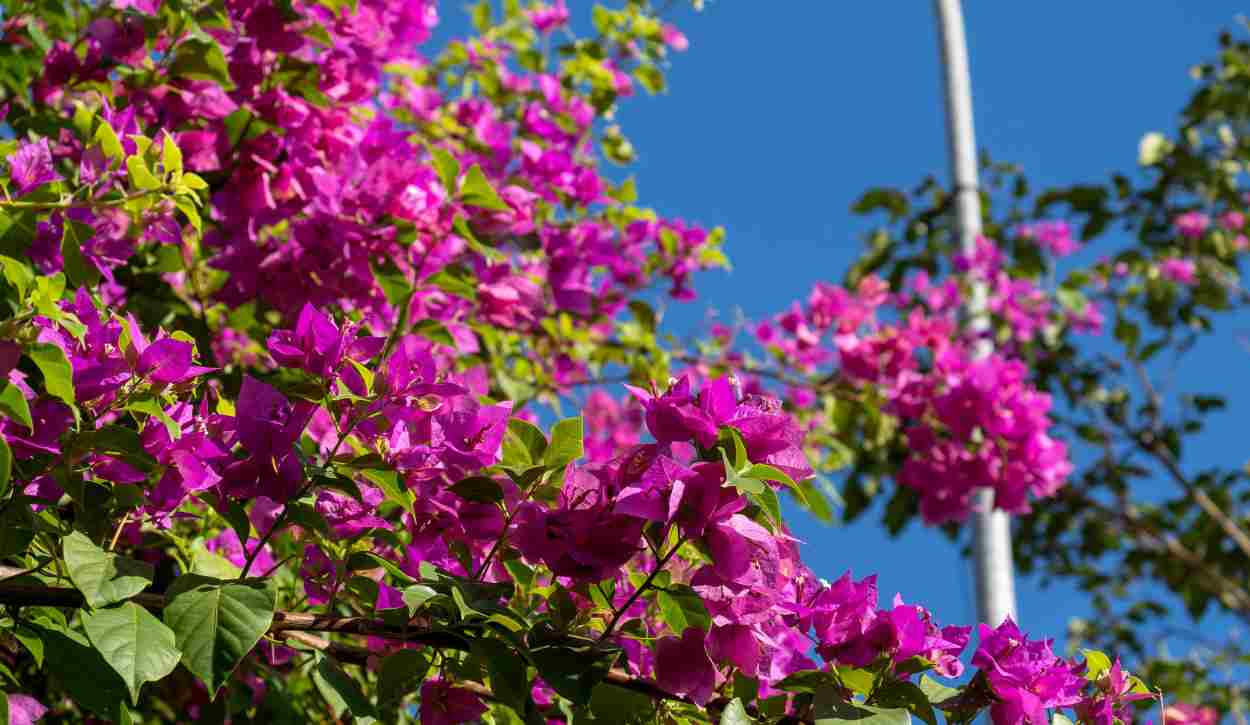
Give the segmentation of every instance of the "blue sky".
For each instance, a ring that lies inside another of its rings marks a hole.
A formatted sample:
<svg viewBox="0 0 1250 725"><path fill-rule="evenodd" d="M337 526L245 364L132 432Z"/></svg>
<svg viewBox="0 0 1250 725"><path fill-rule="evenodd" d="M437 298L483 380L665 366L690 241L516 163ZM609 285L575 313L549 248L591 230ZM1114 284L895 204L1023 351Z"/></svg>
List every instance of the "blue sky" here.
<svg viewBox="0 0 1250 725"><path fill-rule="evenodd" d="M691 331L710 307L758 318L777 312L821 280L837 281L860 250L867 221L850 215L849 206L862 190L877 185L910 186L929 173L946 179L946 152L933 13L929 2L757 2L713 0L702 14L683 7L671 16L692 42L688 53L674 57L667 95L627 101L619 120L640 154L634 172L643 202L668 215L725 228L733 272L704 274L698 281L699 301L669 310L666 326L677 334ZM975 1L966 3L978 143L997 159L1021 163L1037 188L1104 179L1114 170L1133 170L1142 133L1172 128L1193 86L1187 69L1215 55L1218 30L1233 25L1240 7L1224 0L1093 3L1064 0L1036 3ZM898 592L931 608L942 622L970 623L975 617L967 565L942 535L914 524L900 539L888 539L871 515L850 527L832 528L798 516L791 519L812 567L829 579L849 568L858 576L878 572L883 598ZM1068 618L1089 611L1084 599L1069 587L1042 590L1034 580L1018 581L1021 623L1033 635L1063 638ZM1180 370L1181 382L1245 368L1250 359L1235 338L1236 320L1187 358ZM1230 412L1219 419L1223 429L1189 452L1239 464ZM464 33L465 21L454 3L445 3L442 34ZM568 0L575 16L584 24L591 2ZM1250 387L1233 385L1232 400L1250 400Z"/></svg>

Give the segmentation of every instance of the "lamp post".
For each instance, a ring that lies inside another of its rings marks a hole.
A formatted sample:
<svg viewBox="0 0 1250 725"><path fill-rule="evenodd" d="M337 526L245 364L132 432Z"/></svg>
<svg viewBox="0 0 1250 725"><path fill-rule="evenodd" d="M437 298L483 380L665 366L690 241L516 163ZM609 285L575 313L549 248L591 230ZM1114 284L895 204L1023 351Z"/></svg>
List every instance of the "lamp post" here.
<svg viewBox="0 0 1250 725"><path fill-rule="evenodd" d="M960 0L934 0L938 23L945 96L946 123L951 175L954 188L957 224L963 253L970 256L975 252L977 240L981 233L981 212L968 57ZM994 491L988 487L976 490L973 511L973 559L978 621L997 627L1006 617L1016 618L1016 607L1009 517L1004 511L994 509ZM963 312L974 333L988 331L987 289L984 280L974 280ZM978 359L992 353L992 342L988 336L980 336L973 353Z"/></svg>

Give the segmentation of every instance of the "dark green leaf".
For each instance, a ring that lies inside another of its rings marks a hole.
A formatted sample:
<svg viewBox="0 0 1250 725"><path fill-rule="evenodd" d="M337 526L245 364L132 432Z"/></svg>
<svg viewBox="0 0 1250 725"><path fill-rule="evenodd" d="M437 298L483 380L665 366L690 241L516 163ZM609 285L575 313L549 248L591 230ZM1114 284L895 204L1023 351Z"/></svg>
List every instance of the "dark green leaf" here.
<svg viewBox="0 0 1250 725"><path fill-rule="evenodd" d="M170 66L170 75L217 82L228 90L234 87L230 76L228 64L219 43L196 39L190 39L180 44L174 51L174 59Z"/></svg>
<svg viewBox="0 0 1250 725"><path fill-rule="evenodd" d="M530 696L530 686L525 659L500 639L474 639L472 646L474 655L486 666L490 679L491 690L500 701L513 707L519 711L523 711Z"/></svg>
<svg viewBox="0 0 1250 725"><path fill-rule="evenodd" d="M926 693L914 683L906 680L897 680L887 683L877 689L874 699L876 704L886 707L903 708L922 720L929 725L937 725L937 720L931 703Z"/></svg>
<svg viewBox="0 0 1250 725"><path fill-rule="evenodd" d="M127 686L99 652L91 646L86 637L76 631L52 627L47 621L32 626L40 635L44 646L46 671L55 678L78 705L106 719L112 719L119 704L125 701L128 695Z"/></svg>
<svg viewBox="0 0 1250 725"><path fill-rule="evenodd" d="M551 644L532 648L530 652L539 674L557 693L579 705L585 705L589 702L594 689L603 680L619 652L598 650L591 645L577 647L557 644Z"/></svg>
<svg viewBox="0 0 1250 725"><path fill-rule="evenodd" d="M485 476L471 476L460 481L450 487L452 492L467 500L482 503L498 503L504 500L504 492L499 483L493 479Z"/></svg>
<svg viewBox="0 0 1250 725"><path fill-rule="evenodd" d="M398 565L371 552L365 551L357 551L348 556L347 563L347 570L353 571L383 568L398 581L405 583L413 583L417 581L400 569Z"/></svg>
<svg viewBox="0 0 1250 725"><path fill-rule="evenodd" d="M413 332L437 343L454 348L456 345L455 341L448 329L441 323L435 320L427 319L416 322L413 327Z"/></svg>
<svg viewBox="0 0 1250 725"><path fill-rule="evenodd" d="M382 663L378 684L378 695L379 705L395 703L414 692L425 678L431 665L430 656L424 652L408 649L404 649L391 654Z"/></svg>
<svg viewBox="0 0 1250 725"><path fill-rule="evenodd" d="M94 236L95 231L91 226L76 221L66 220L63 226L63 236L61 242L61 250L64 263L64 270L71 285L77 287L95 284L100 280L100 272L82 255L82 246Z"/></svg>
<svg viewBox="0 0 1250 725"><path fill-rule="evenodd" d="M407 301L412 291L412 286L405 275L396 267L392 264L380 264L371 262L373 277L389 303L394 306L401 306Z"/></svg>
<svg viewBox="0 0 1250 725"><path fill-rule="evenodd" d="M327 657L318 654L316 668L313 674L313 679L318 690L331 706L336 718L341 717L346 712L351 714L356 722L367 722L378 715L377 711L370 700L365 697L358 683L345 672L333 661Z"/></svg>
<svg viewBox="0 0 1250 725"><path fill-rule="evenodd" d="M126 602L118 606L98 610L83 617L83 625L91 642L109 664L122 678L131 694L132 702L138 704L139 691L144 683L159 681L171 673L178 664L181 654L175 645L175 634L145 609L132 602Z"/></svg>
<svg viewBox="0 0 1250 725"><path fill-rule="evenodd" d="M183 652L182 661L205 685L213 697L231 675L239 663L255 646L272 623L275 605L273 594L258 580L240 580L226 581L185 573L176 579L167 594L167 605L164 611L164 622L175 632L178 648Z"/></svg>
<svg viewBox="0 0 1250 725"><path fill-rule="evenodd" d="M816 691L814 705L815 725L841 725L845 723L854 723L858 725L911 725L911 715L908 710L900 708L888 708L843 702L834 688L824 688Z"/></svg>

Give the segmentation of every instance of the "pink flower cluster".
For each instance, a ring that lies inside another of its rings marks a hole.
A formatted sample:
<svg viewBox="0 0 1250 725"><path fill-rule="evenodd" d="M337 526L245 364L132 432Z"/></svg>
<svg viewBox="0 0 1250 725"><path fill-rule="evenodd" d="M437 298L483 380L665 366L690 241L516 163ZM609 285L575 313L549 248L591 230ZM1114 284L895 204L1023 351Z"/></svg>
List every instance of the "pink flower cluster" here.
<svg viewBox="0 0 1250 725"><path fill-rule="evenodd" d="M408 302L411 318L440 320L462 343L473 339L467 324L481 320L506 328L535 332L543 319L563 312L590 318L616 315L635 292L668 277L674 298L690 299L690 274L707 266L708 233L675 220L616 222L619 204L588 150L601 111L590 102L593 78L516 70L511 46L487 41L465 46L470 57L459 73L487 75L501 90L495 97L456 98L436 84L438 73L422 84L386 68L426 66L418 48L438 20L430 1L397 4L367 0L340 14L316 4L299 6L297 19L261 1L229 4L231 30L209 31L224 53L233 86L171 73L136 91L107 71L111 64L145 62L143 23L133 14L104 15L93 22L84 57L59 42L50 53L38 92L43 101L72 114L75 101L97 107L96 87L104 83L128 103L117 109L103 103L100 113L133 155L132 135L173 133L188 169L212 180L213 217L203 232L204 263L229 275L209 299L235 308L253 301L280 310L290 321L306 303L362 310L371 326L383 330L399 316L396 300L387 298L375 275L380 264L417 289ZM93 228L84 256L107 280L145 242L179 245L189 257L193 246L171 205L153 210L140 228L110 209L75 209L75 220ZM126 169L110 168L98 149L67 133L51 148L47 139L22 143L8 161L18 195L61 178L55 166L69 164L101 196L123 183ZM62 269L59 244L63 214L54 214L31 252L45 273ZM300 96L273 80L292 59L317 59L316 85ZM568 22L568 8L560 2L532 9L529 20L544 34ZM413 128L462 128L433 151L411 141ZM250 355L239 330L225 330L215 350ZM439 273L450 268L473 280L464 291L449 292ZM669 25L653 40L656 46L684 48L685 37ZM182 272L165 278L188 298L201 301ZM183 48L177 40L158 37L159 51L176 56ZM303 32L311 21L325 29L324 36Z"/></svg>
<svg viewBox="0 0 1250 725"><path fill-rule="evenodd" d="M1049 436L1051 399L1028 382L1027 367L1007 352L996 351L980 358L976 353L978 337L961 330L958 321L964 293L956 278L937 285L919 272L904 295L889 295L882 280L866 277L854 292L829 285L817 285L806 303L755 329L758 340L796 370L811 372L836 359L843 377L856 385L873 387L885 397L887 410L902 420L909 452L897 480L921 494L921 514L931 524L964 519L970 511L974 490L993 488L997 507L1013 513L1028 512L1031 500L1051 496L1063 485L1072 468L1065 444ZM1029 281L1012 279L1002 269L1002 254L984 239L976 254L956 261L965 274L991 283L990 308L1013 329L1013 340L1027 340L1050 319L1049 299ZM888 322L890 312L898 316L897 322Z"/></svg>

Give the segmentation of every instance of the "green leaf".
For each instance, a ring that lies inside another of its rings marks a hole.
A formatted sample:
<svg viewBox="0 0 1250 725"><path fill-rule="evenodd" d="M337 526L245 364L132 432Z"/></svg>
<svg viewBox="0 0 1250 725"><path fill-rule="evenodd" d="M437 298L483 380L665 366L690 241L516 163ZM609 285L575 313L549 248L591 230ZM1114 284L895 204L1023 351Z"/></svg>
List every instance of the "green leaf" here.
<svg viewBox="0 0 1250 725"><path fill-rule="evenodd" d="M557 693L579 705L585 705L589 702L595 687L603 680L619 653L598 651L591 645L579 647L555 644L536 647L529 651L539 674Z"/></svg>
<svg viewBox="0 0 1250 725"><path fill-rule="evenodd" d="M473 654L486 666L490 679L491 690L500 701L520 711L524 711L526 702L530 699L530 686L525 659L500 639L475 639L472 644Z"/></svg>
<svg viewBox="0 0 1250 725"><path fill-rule="evenodd" d="M4 278L17 290L20 297L24 300L30 287L35 281L34 273L27 265L9 256L0 255L0 263L3 267Z"/></svg>
<svg viewBox="0 0 1250 725"><path fill-rule="evenodd" d="M823 688L816 691L814 705L815 725L841 725L845 723L854 723L858 725L911 725L911 715L908 710L900 708L889 708L843 702L834 688Z"/></svg>
<svg viewBox="0 0 1250 725"><path fill-rule="evenodd" d="M720 725L753 725L756 721L749 717L741 700L735 697L725 708L721 716Z"/></svg>
<svg viewBox="0 0 1250 725"><path fill-rule="evenodd" d="M501 485L493 479L485 476L471 476L460 481L450 487L452 492L464 499L480 503L498 503L504 500L504 494Z"/></svg>
<svg viewBox="0 0 1250 725"><path fill-rule="evenodd" d="M928 676L922 674L919 681L919 687L930 702L937 705L960 695L962 690L948 686Z"/></svg>
<svg viewBox="0 0 1250 725"><path fill-rule="evenodd" d="M511 208L501 199L478 164L474 164L466 174L459 192L459 197L464 203L486 209L498 211L507 211Z"/></svg>
<svg viewBox="0 0 1250 725"><path fill-rule="evenodd" d="M887 707L905 708L909 712L922 720L929 725L937 725L937 720L931 703L926 693L914 683L906 680L895 680L879 687L874 697L874 702L879 705Z"/></svg>
<svg viewBox="0 0 1250 725"><path fill-rule="evenodd" d="M396 651L382 662L377 689L379 706L397 702L415 691L426 676L431 665L430 657L426 653L409 649Z"/></svg>
<svg viewBox="0 0 1250 725"><path fill-rule="evenodd" d="M181 436L182 430L180 424L173 420L161 405L159 400L154 397L129 403L126 407L127 410L143 413L157 418L165 428L171 440L178 440Z"/></svg>
<svg viewBox="0 0 1250 725"><path fill-rule="evenodd" d="M439 592L426 585L421 584L417 584L406 588L402 591L402 598L410 613L413 614L421 609L427 601L439 595Z"/></svg>
<svg viewBox="0 0 1250 725"><path fill-rule="evenodd" d="M124 148L119 139L115 131L108 122L102 119L100 124L96 129L94 136L94 142L99 144L104 155L110 159L116 161L121 162L125 155Z"/></svg>
<svg viewBox="0 0 1250 725"><path fill-rule="evenodd" d="M26 353L40 370L44 377L45 387L49 394L72 406L74 405L75 397L72 376L72 367L62 350L55 345L48 343L37 343L32 345L27 349Z"/></svg>
<svg viewBox="0 0 1250 725"><path fill-rule="evenodd" d="M460 171L459 163L446 150L432 146L429 149L436 172L442 184L448 195L452 195L456 188L456 184Z"/></svg>
<svg viewBox="0 0 1250 725"><path fill-rule="evenodd" d="M547 446L547 440L542 431L532 424L519 418L511 418L508 423L502 446L502 460L504 465L517 468L525 468L542 462Z"/></svg>
<svg viewBox="0 0 1250 725"><path fill-rule="evenodd" d="M72 286L77 287L96 284L100 278L100 274L96 267L86 260L81 251L84 244L94 235L95 231L90 225L67 219L63 226L63 234L61 242L61 250L64 262L64 270L68 279Z"/></svg>
<svg viewBox="0 0 1250 725"><path fill-rule="evenodd" d="M476 301L477 293L477 284L471 272L456 264L447 266L426 278L426 282L437 287L447 293L471 301Z"/></svg>
<svg viewBox="0 0 1250 725"><path fill-rule="evenodd" d="M256 645L272 623L275 604L272 592L257 580L224 581L192 574L184 574L176 579L167 594L167 605L164 611L164 622L174 631L184 665L204 683L213 698L240 662Z"/></svg>
<svg viewBox="0 0 1250 725"><path fill-rule="evenodd" d="M356 551L349 555L346 562L347 570L355 571L382 568L401 583L412 583L416 581L394 563L371 552L365 551Z"/></svg>
<svg viewBox="0 0 1250 725"><path fill-rule="evenodd" d="M230 76L228 63L218 43L193 38L182 43L175 50L174 59L169 69L171 75L201 80L215 81L228 90L234 87Z"/></svg>
<svg viewBox="0 0 1250 725"><path fill-rule="evenodd" d="M63 551L70 578L92 608L98 608L127 599L142 591L153 581L154 571L153 565L104 551L81 532L74 531L62 540Z"/></svg>
<svg viewBox="0 0 1250 725"><path fill-rule="evenodd" d="M161 187L161 183L152 173L144 159L137 155L131 155L125 160L131 183L135 188L143 190L154 190Z"/></svg>
<svg viewBox="0 0 1250 725"><path fill-rule="evenodd" d="M180 176L183 169L183 159L181 151L170 133L166 131L163 136L162 149L162 165L166 174L173 174L176 176Z"/></svg>
<svg viewBox="0 0 1250 725"><path fill-rule="evenodd" d="M371 262L370 266L375 280L389 303L394 306L401 306L407 301L412 291L412 286L402 272L394 264L380 264Z"/></svg>
<svg viewBox="0 0 1250 725"><path fill-rule="evenodd" d="M0 390L0 412L29 430L33 432L33 423L28 402L20 389L11 383L7 383Z"/></svg>
<svg viewBox="0 0 1250 725"><path fill-rule="evenodd" d="M233 579L238 577L242 569L221 555L203 548L197 548L192 552L191 571L195 574L222 579Z"/></svg>
<svg viewBox="0 0 1250 725"><path fill-rule="evenodd" d="M1051 725L1075 725L1072 720L1065 715L1059 712L1056 712L1052 714Z"/></svg>
<svg viewBox="0 0 1250 725"><path fill-rule="evenodd" d="M7 495L12 471L13 455L11 450L6 440L0 435L0 496Z"/></svg>
<svg viewBox="0 0 1250 725"><path fill-rule="evenodd" d="M125 701L129 693L126 685L97 649L88 642L87 638L75 631L52 626L46 621L31 626L39 633L44 645L46 671L55 678L74 701L82 707L108 720L114 717L118 704Z"/></svg>
<svg viewBox="0 0 1250 725"><path fill-rule="evenodd" d="M122 678L130 692L132 703L138 704L139 691L144 683L158 681L171 673L178 664L181 654L175 645L175 634L159 620L142 607L132 602L126 602L119 606L98 610L83 617L83 625L91 642L109 664Z"/></svg>
<svg viewBox="0 0 1250 725"><path fill-rule="evenodd" d="M414 501L412 493L402 486L398 474L394 471L374 469L366 469L361 471L362 475L381 489L388 500L392 501L411 513Z"/></svg>
<svg viewBox="0 0 1250 725"><path fill-rule="evenodd" d="M657 589L656 598L663 620L676 632L681 632L690 627L697 627L705 631L710 627L711 618L702 599L690 586L682 584Z"/></svg>
<svg viewBox="0 0 1250 725"><path fill-rule="evenodd" d="M814 693L826 689L832 688L836 683L832 673L820 670L804 670L790 674L776 685L777 689L790 692L805 693Z"/></svg>
<svg viewBox="0 0 1250 725"><path fill-rule="evenodd" d="M775 481L783 484L793 489L798 490L798 485L790 476L774 466L756 463L751 465L744 471L744 475L764 481Z"/></svg>
<svg viewBox="0 0 1250 725"><path fill-rule="evenodd" d="M39 633L28 625L19 623L13 628L12 633L14 636L26 649L31 655L35 662L37 668L43 668L45 647Z"/></svg>
<svg viewBox="0 0 1250 725"><path fill-rule="evenodd" d="M594 688L589 706L590 711L596 721L614 725L618 723L647 723L656 722L656 701L640 693L606 683L602 683Z"/></svg>
<svg viewBox="0 0 1250 725"><path fill-rule="evenodd" d="M771 530L775 532L781 524L782 518L779 499L775 491L765 486L759 493L751 493L747 494L748 499L761 509L767 519L766 523Z"/></svg>
<svg viewBox="0 0 1250 725"><path fill-rule="evenodd" d="M872 692L876 681L876 674L866 669L850 667L837 667L837 673L839 678L846 687L856 693L867 695Z"/></svg>
<svg viewBox="0 0 1250 725"><path fill-rule="evenodd" d="M1083 656L1087 667L1085 675L1087 680L1094 681L1101 677L1105 672L1109 671L1112 665L1110 658L1104 653L1098 650L1086 649L1082 649L1081 652Z"/></svg>
<svg viewBox="0 0 1250 725"><path fill-rule="evenodd" d="M363 725L374 721L378 715L377 711L370 700L366 698L358 683L348 675L333 660L318 654L316 668L313 674L313 679L318 690L331 706L336 718L341 717L345 711L351 714L354 722Z"/></svg>
<svg viewBox="0 0 1250 725"><path fill-rule="evenodd" d="M552 427L551 442L543 454L543 464L555 468L562 468L571 462L580 458L584 455L584 431L583 420L580 416L559 421Z"/></svg>
<svg viewBox="0 0 1250 725"><path fill-rule="evenodd" d="M739 492L744 494L759 493L767 489L766 484L758 479L742 475L731 463L724 448L719 449L724 464L726 477L724 485L736 488Z"/></svg>
<svg viewBox="0 0 1250 725"><path fill-rule="evenodd" d="M414 324L412 332L449 347L456 347L455 341L446 326L436 320L426 319L418 322Z"/></svg>

